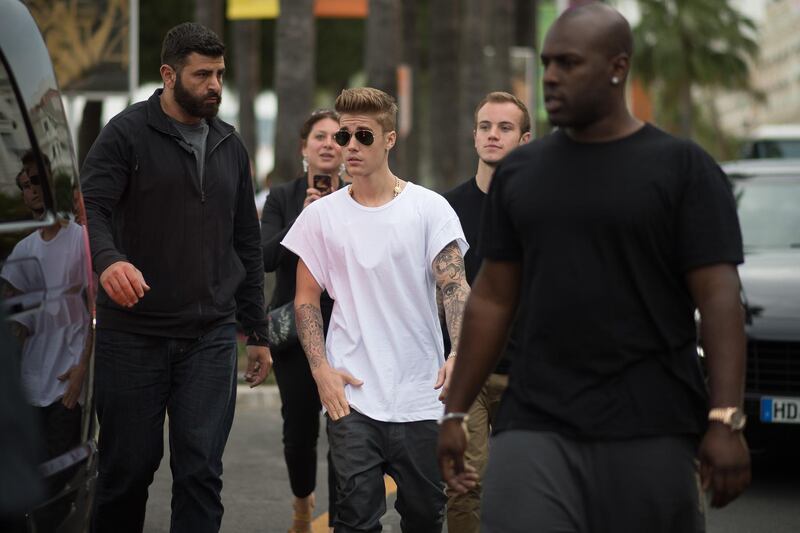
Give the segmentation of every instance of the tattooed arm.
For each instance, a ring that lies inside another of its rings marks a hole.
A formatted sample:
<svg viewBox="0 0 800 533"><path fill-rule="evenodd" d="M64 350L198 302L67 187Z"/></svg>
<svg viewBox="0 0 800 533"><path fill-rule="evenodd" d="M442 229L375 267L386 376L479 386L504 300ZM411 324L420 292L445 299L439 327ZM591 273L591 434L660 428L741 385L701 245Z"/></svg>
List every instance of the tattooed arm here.
<svg viewBox="0 0 800 533"><path fill-rule="evenodd" d="M299 339L310 365L313 376L317 385L320 398L330 417L334 421L349 414L350 409L344 393L344 385L360 386L362 382L345 371L333 369L329 365L326 354L323 324L320 303L322 289L311 274L304 262L300 258L297 269L297 280L294 304L295 308L296 324Z"/></svg>
<svg viewBox="0 0 800 533"><path fill-rule="evenodd" d="M457 353L460 337L464 310L470 290L466 280L464 260L457 242L453 241L444 248L436 257L432 265L437 287L437 292L441 292L441 301L448 331L451 341L451 354ZM440 369L435 388L443 387L439 398L442 402L446 398L455 357L448 357L444 366Z"/></svg>

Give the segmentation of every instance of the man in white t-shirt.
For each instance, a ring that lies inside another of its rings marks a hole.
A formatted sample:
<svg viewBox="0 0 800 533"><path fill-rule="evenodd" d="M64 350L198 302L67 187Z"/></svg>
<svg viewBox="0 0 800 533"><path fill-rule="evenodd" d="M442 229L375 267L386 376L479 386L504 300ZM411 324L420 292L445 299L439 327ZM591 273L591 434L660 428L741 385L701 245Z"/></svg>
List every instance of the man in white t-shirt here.
<svg viewBox="0 0 800 533"><path fill-rule="evenodd" d="M402 518L402 531L441 532L446 499L436 461L436 419L442 415L441 400L445 397L459 339L464 305L469 292L465 277L463 255L468 248L457 215L442 196L395 176L388 167L388 154L396 140L395 126L397 106L389 95L373 88L346 89L336 100L341 128L336 134L352 184L311 204L298 218L281 244L299 256L295 302L298 332L328 417L328 433L338 492L335 531L379 531L381 516L385 510L383 475L390 474L399 486L396 507ZM442 291L447 325L454 350L445 358L435 295L437 287ZM335 302L326 340L323 335L320 296L326 289Z"/></svg>
<svg viewBox="0 0 800 533"><path fill-rule="evenodd" d="M34 231L15 246L0 270L0 291L7 296L30 294L48 294L39 312L17 315L11 326L22 346L21 381L28 402L35 407L46 437L47 459L64 453L80 441L83 390L91 349L89 333L90 319L86 297L87 266L84 253L85 239L83 228L74 222L59 218L55 223ZM43 178L33 155L29 152L22 157L23 168L16 179L23 201L35 219L42 219L45 215L41 182Z"/></svg>

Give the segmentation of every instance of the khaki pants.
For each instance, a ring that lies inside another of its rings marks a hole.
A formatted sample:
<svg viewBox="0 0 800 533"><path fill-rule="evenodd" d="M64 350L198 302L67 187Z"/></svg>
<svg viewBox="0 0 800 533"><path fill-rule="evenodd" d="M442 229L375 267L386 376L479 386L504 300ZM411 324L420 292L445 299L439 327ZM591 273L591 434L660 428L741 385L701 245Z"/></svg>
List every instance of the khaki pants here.
<svg viewBox="0 0 800 533"><path fill-rule="evenodd" d="M502 396L508 384L508 376L503 374L491 374L470 409L467 425L467 448L465 454L465 464L472 466L479 474L480 478L477 485L465 494L455 494L448 490L447 519L448 531L452 533L478 533L480 529L480 511L481 483L488 460L489 454L489 438L493 422Z"/></svg>

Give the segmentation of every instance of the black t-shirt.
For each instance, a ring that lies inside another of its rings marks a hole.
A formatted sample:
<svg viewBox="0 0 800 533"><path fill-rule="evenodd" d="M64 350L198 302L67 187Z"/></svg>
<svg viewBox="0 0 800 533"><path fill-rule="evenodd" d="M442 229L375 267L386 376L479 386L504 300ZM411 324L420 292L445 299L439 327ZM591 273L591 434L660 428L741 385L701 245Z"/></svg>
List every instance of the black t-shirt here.
<svg viewBox="0 0 800 533"><path fill-rule="evenodd" d="M471 287L481 265L481 258L477 251L481 220L481 214L485 200L487 196L478 186L475 177L457 186L443 195L451 205L458 216L466 239L470 247L464 257L466 277L468 283ZM498 362L494 372L502 374L508 374L510 356L516 345L512 337L509 341L503 356ZM446 334L446 344L450 344Z"/></svg>
<svg viewBox="0 0 800 533"><path fill-rule="evenodd" d="M577 143L560 130L510 153L496 170L484 211L479 253L486 259L522 261L523 269L518 322L520 349L514 360L509 389L499 410L496 431L518 428L555 431L579 438L603 439L669 434L700 435L706 427L707 395L696 351L695 309L684 277L688 271L709 264L743 262L742 243L734 199L725 175L708 154L691 142L675 138L648 124L628 137L607 143Z"/></svg>

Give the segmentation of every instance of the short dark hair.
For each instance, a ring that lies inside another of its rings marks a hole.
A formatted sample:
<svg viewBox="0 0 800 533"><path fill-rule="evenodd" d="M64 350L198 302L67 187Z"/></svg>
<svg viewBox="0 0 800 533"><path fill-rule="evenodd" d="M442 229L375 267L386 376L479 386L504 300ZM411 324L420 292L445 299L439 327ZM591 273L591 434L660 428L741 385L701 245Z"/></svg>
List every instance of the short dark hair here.
<svg viewBox="0 0 800 533"><path fill-rule="evenodd" d="M216 58L224 55L225 45L215 32L200 24L189 22L184 22L170 29L165 36L162 44L161 63L169 65L176 71L185 64L187 56L193 53Z"/></svg>
<svg viewBox="0 0 800 533"><path fill-rule="evenodd" d="M477 105L474 112L474 118L476 128L477 126L477 119L478 113L482 107L488 103L511 103L517 106L522 113L522 118L519 125L522 134L530 132L531 128L531 124L530 115L527 106L517 97L507 92L499 91L495 91L487 94Z"/></svg>
<svg viewBox="0 0 800 533"><path fill-rule="evenodd" d="M338 113L336 111L329 109L320 109L312 112L302 125L300 129L300 134L301 140L306 141L314 125L321 120L328 118L333 120L338 123L340 118Z"/></svg>
<svg viewBox="0 0 800 533"><path fill-rule="evenodd" d="M21 160L23 167L17 175L15 179L19 189L22 190L22 187L20 181L21 176L26 172L26 167L32 166L36 166L38 171L39 167L35 153L31 150L27 150L22 154ZM45 167L44 171L46 175L41 178L47 179L51 174L51 164L49 158L44 154L42 154L42 159L44 163Z"/></svg>

